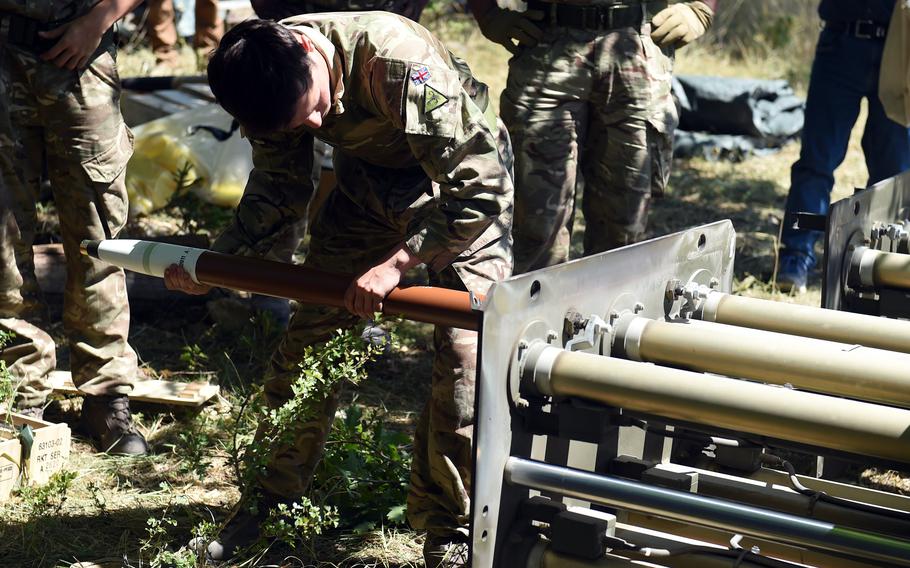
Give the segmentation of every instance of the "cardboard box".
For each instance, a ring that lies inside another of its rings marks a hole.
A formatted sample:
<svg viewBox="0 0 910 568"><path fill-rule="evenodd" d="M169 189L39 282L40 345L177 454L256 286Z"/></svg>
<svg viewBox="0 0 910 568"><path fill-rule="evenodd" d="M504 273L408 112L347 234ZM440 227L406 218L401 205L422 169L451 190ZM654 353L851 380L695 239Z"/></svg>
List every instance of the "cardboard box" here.
<svg viewBox="0 0 910 568"><path fill-rule="evenodd" d="M46 483L53 474L64 468L67 463L70 451L71 441L71 434L68 425L48 422L13 413L11 417L14 426L18 428L26 424L32 427L34 439L29 456L26 460L23 450L22 457L23 481L31 485L38 485Z"/></svg>
<svg viewBox="0 0 910 568"><path fill-rule="evenodd" d="M6 501L17 484L20 472L21 449L21 445L14 432L3 429L0 432L0 502Z"/></svg>

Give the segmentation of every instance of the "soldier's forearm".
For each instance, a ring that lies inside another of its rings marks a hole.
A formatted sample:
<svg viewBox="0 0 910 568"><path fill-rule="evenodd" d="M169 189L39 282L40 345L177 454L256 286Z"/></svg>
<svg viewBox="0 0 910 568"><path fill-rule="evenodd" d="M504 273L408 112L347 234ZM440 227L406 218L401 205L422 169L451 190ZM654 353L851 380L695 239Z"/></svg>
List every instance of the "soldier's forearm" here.
<svg viewBox="0 0 910 568"><path fill-rule="evenodd" d="M717 4L718 0L700 0L705 4L714 12L716 12L717 8Z"/></svg>
<svg viewBox="0 0 910 568"><path fill-rule="evenodd" d="M140 4L144 0L100 0L87 15L97 21L100 28L106 30Z"/></svg>

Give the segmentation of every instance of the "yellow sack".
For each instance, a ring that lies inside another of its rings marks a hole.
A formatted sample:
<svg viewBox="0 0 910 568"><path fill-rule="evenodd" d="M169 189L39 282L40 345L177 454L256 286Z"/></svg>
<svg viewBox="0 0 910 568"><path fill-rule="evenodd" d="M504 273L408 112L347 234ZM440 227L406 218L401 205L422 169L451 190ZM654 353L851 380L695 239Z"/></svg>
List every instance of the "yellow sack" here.
<svg viewBox="0 0 910 568"><path fill-rule="evenodd" d="M896 0L894 10L890 22L884 47L880 70L878 95L887 116L892 120L906 127L910 127L910 0Z"/></svg>
<svg viewBox="0 0 910 568"><path fill-rule="evenodd" d="M217 103L183 111L138 126L133 129L135 136L134 152L127 166L126 183L130 204L130 215L146 214L163 207L172 199L179 183L182 188L187 188L202 200L224 207L235 207L240 200L252 167L252 152L249 142L235 130L227 140L220 140L207 130L194 128L201 125L228 133L232 119Z"/></svg>

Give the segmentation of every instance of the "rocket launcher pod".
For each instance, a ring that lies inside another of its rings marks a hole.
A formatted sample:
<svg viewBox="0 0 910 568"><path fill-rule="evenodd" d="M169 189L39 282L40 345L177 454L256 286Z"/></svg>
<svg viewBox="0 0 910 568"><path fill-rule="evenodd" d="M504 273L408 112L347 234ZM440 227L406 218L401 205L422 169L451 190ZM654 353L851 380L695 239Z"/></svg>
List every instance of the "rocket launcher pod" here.
<svg viewBox="0 0 910 568"><path fill-rule="evenodd" d="M785 303L733 295L712 290L707 293L699 309L692 316L705 321L850 344L856 344L879 349L910 353L910 322L796 304Z"/></svg>
<svg viewBox="0 0 910 568"><path fill-rule="evenodd" d="M577 398L669 419L706 425L727 430L752 433L777 439L875 457L891 462L910 463L910 410L745 381L587 353L568 351L536 341L525 353L520 362L522 380L541 395L565 398Z"/></svg>
<svg viewBox="0 0 910 568"><path fill-rule="evenodd" d="M344 308L344 295L353 279L352 275L327 272L296 265L255 258L224 254L197 248L141 240L112 239L97 241L82 241L81 248L83 254L135 272L157 277L163 277L165 269L173 263L184 268L195 282L220 287L295 300L304 303ZM467 292L427 286L397 287L383 301L384 313L433 324L472 330L478 330L480 317L473 310L475 302L482 301Z"/></svg>
<svg viewBox="0 0 910 568"><path fill-rule="evenodd" d="M906 254L886 252L865 247L859 247L854 250L851 260L851 272L856 275L859 285L864 288L877 288L881 287L903 289L910 289L910 255Z"/></svg>
<svg viewBox="0 0 910 568"><path fill-rule="evenodd" d="M790 384L796 388L901 406L910 408L910 376L906 373L910 365L910 355L882 350L695 320L660 321L634 316L626 316L617 327L616 343L629 359L681 367L707 372L764 381L781 385Z"/></svg>

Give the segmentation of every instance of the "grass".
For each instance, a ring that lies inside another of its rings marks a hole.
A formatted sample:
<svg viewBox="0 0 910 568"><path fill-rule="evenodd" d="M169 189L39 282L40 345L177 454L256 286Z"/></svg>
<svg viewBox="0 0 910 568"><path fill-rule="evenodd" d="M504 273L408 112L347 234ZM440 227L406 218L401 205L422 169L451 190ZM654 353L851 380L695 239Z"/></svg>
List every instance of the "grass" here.
<svg viewBox="0 0 910 568"><path fill-rule="evenodd" d="M275 339L274 327L245 308L236 298L225 297L221 307L209 310L198 304L180 307L180 318L160 309L135 314L131 336L147 374L165 379L201 375L221 383L225 398L195 414L174 413L145 406L137 420L153 447L153 456L134 460L111 458L93 453L88 445L76 438L69 467L76 475L47 502L19 495L0 509L0 567L74 566L79 560L114 566L149 566L164 550L179 551L196 525L222 518L239 495L230 461L233 432L238 426L238 410L252 385L261 379L263 365ZM790 297L775 291L770 279L791 166L800 152L796 141L773 155L749 158L737 164L699 159L675 162L668 194L653 204L649 236L656 236L724 218L732 219L739 235L736 286L741 294L815 305L820 303L819 277L814 275L807 295ZM387 423L405 432L412 432L423 401L429 392L430 326L402 322L397 327L401 340L395 353L376 364L370 379L360 386L357 404L387 411ZM333 530L298 550L273 549L258 561L290 566L419 566L421 537L408 530L381 528L362 534ZM808 61L781 50L759 49L738 57L710 42L679 51L675 67L679 73L797 79L796 88L804 92ZM490 85L495 105L505 83L508 52L486 41L467 18L431 10L426 21L468 62L478 77ZM849 195L854 187L865 186L866 174L859 143L865 113L853 132L846 160L836 173L834 200ZM119 63L122 76L146 75L155 64L149 50L122 52ZM907 480L894 473L869 470L863 474L866 483L908 492ZM137 230L164 232L182 220L157 215L132 225ZM59 401L51 410L61 419L73 422L78 413L78 400ZM179 70L187 74L201 71L192 49L182 49ZM152 535L149 519L167 519ZM575 240L575 252L580 251L580 230ZM52 208L46 208L44 218L52 218Z"/></svg>

